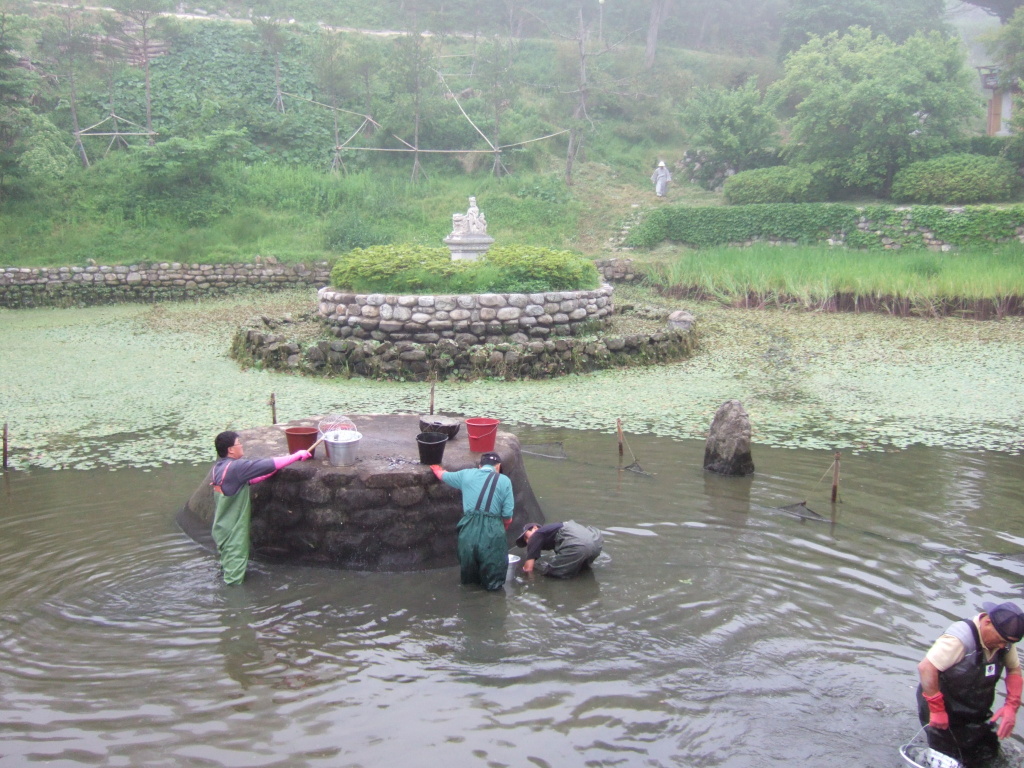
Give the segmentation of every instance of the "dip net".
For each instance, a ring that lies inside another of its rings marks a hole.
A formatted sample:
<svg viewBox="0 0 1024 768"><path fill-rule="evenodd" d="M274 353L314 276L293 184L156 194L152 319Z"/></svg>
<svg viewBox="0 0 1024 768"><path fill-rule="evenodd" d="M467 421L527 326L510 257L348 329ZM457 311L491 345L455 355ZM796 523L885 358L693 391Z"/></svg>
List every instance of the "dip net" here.
<svg viewBox="0 0 1024 768"><path fill-rule="evenodd" d="M325 435L332 431L341 430L356 430L356 426L352 420L346 416L335 414L330 414L322 417L318 425L318 428L321 435Z"/></svg>

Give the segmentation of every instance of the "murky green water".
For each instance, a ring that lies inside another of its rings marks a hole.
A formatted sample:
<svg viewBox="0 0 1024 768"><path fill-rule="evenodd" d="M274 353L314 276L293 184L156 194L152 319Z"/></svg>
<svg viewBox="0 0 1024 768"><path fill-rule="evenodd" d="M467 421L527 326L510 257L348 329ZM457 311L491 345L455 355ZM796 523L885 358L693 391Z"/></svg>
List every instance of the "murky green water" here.
<svg viewBox="0 0 1024 768"><path fill-rule="evenodd" d="M592 575L569 583L522 579L497 596L459 587L456 569L414 574L366 574L256 565L242 588L221 585L213 558L173 526L174 514L205 473L213 433L269 422L268 394L275 392L281 421L326 412L425 411L426 385L325 381L240 370L224 356L227 333L253 307L227 304L0 313L0 416L11 423L13 469L0 478L0 765L105 766L724 766L830 764L868 768L899 765L896 748L918 731L912 702L916 663L938 632L988 599L1018 599L1024 582L1024 470L1019 432L1024 410L1024 330L1019 324L708 313L709 352L683 365L521 385L498 382L438 386L437 410L498 417L539 453L566 453L565 461L527 456L530 479L549 519L573 518L604 529L607 549ZM719 403L742 399L755 424L755 477L721 479L702 473L703 433ZM623 417L630 451L650 477L618 471L613 423ZM829 505L832 450L843 450L841 505ZM826 519L809 521L777 509L802 500Z"/></svg>
<svg viewBox="0 0 1024 768"><path fill-rule="evenodd" d="M848 457L842 462L841 501L831 518L829 452L758 448L754 478L726 479L702 473L703 443L636 436L629 443L647 476L618 471L614 439L592 432L525 428L521 439L548 454L564 447L567 460L526 457L532 485L550 519L576 518L604 529L607 547L591 575L571 582L521 578L498 595L458 586L457 568L413 574L373 574L255 565L241 589L221 585L213 557L174 528L174 511L202 477L206 466L172 465L157 471L10 472L0 487L0 765L309 766L453 765L734 766L826 763L875 768L899 764L896 748L918 731L912 701L917 662L934 636L986 599L1017 598L1024 582L1024 498L1021 457L924 449ZM807 520L776 509L803 499L826 520Z"/></svg>

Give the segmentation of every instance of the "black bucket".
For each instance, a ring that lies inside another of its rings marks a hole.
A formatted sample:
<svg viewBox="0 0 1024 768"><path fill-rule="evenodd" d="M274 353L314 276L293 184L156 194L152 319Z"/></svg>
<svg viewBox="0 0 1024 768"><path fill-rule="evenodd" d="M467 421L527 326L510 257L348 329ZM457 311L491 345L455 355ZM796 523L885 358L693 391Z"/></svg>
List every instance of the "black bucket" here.
<svg viewBox="0 0 1024 768"><path fill-rule="evenodd" d="M448 439L447 435L443 433L433 432L424 432L417 435L417 440L421 464L430 465L440 464L442 462L445 446Z"/></svg>

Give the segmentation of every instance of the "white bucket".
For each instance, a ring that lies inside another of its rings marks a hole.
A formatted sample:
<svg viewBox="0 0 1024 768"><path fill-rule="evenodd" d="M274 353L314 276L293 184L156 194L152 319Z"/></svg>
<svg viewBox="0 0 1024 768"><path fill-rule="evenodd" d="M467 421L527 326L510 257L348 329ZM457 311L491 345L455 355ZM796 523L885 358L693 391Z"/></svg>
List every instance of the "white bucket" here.
<svg viewBox="0 0 1024 768"><path fill-rule="evenodd" d="M354 430L345 429L343 430L333 430L325 434L324 439L327 450L328 461L333 466L352 466L357 459L358 449L362 434Z"/></svg>
<svg viewBox="0 0 1024 768"><path fill-rule="evenodd" d="M506 583L514 581L516 571L521 558L519 556L512 554L508 554L508 563L506 577Z"/></svg>

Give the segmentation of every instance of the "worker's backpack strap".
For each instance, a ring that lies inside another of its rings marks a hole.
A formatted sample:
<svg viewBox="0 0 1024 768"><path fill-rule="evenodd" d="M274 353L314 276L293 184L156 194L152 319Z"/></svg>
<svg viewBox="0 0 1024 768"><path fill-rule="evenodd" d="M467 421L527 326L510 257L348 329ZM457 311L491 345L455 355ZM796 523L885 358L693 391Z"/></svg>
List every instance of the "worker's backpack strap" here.
<svg viewBox="0 0 1024 768"><path fill-rule="evenodd" d="M481 491L474 510L476 512L488 512L497 486L498 478L498 472L492 471L482 487ZM485 503L484 501L485 494L487 498Z"/></svg>

